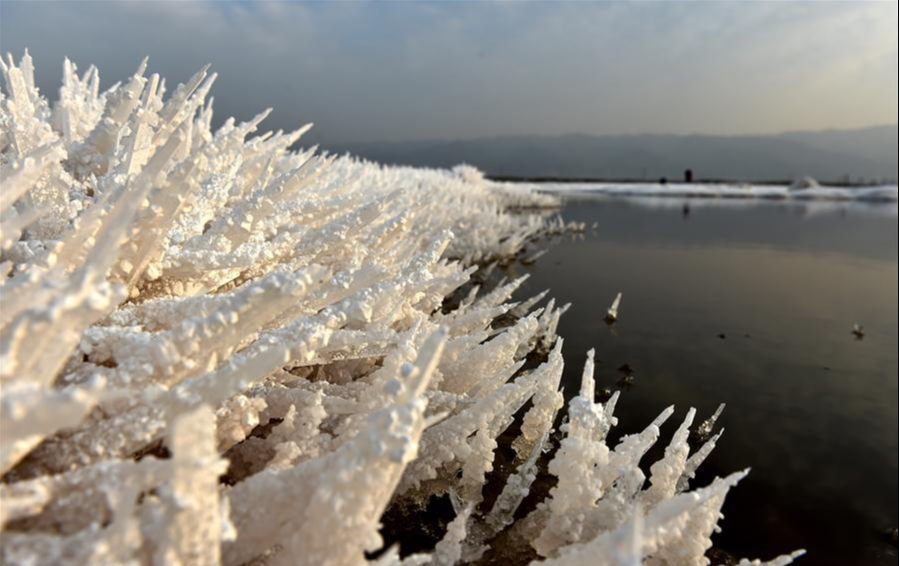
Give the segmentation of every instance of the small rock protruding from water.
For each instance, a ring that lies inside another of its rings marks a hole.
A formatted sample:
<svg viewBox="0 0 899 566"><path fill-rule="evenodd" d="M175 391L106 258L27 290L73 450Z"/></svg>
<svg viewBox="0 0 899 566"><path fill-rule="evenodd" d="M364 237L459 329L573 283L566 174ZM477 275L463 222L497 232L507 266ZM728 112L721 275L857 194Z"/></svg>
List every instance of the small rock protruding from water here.
<svg viewBox="0 0 899 566"><path fill-rule="evenodd" d="M852 333L857 340L862 340L865 338L866 334L864 327L856 323L853 328Z"/></svg>
<svg viewBox="0 0 899 566"><path fill-rule="evenodd" d="M636 385L635 370L627 363L618 368L618 372L623 376L617 383L617 387L622 390L628 390Z"/></svg>
<svg viewBox="0 0 899 566"><path fill-rule="evenodd" d="M710 561L712 566L736 566L740 563L735 557L728 553L719 549L714 548L708 552L707 557Z"/></svg>
<svg viewBox="0 0 899 566"><path fill-rule="evenodd" d="M623 293L618 293L613 303L607 312L606 319L607 324L612 325L618 321L620 305L623 297Z"/></svg>

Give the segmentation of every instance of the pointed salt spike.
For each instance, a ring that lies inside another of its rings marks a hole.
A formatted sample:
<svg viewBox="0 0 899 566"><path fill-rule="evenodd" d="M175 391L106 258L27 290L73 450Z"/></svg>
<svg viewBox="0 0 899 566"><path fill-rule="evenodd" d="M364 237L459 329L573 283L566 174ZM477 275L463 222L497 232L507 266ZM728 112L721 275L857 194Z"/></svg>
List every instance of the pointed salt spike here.
<svg viewBox="0 0 899 566"><path fill-rule="evenodd" d="M143 95L142 102L142 106L146 107L153 101L156 96L160 79L160 76L157 74L153 74L150 79L149 85L145 89Z"/></svg>
<svg viewBox="0 0 899 566"><path fill-rule="evenodd" d="M678 492L681 493L689 490L689 484L695 477L698 470L716 448L725 431L722 429L719 433L712 438L695 453L687 462L682 476L678 482Z"/></svg>
<svg viewBox="0 0 899 566"><path fill-rule="evenodd" d="M192 96L197 90L206 78L209 73L209 69L212 68L212 64L207 64L206 66L199 70L199 72L190 78L186 85L182 94L182 100L186 100Z"/></svg>
<svg viewBox="0 0 899 566"><path fill-rule="evenodd" d="M647 528L651 530L661 528L693 509L720 495L726 495L729 491L737 486L751 473L747 470L742 472L735 473L724 479L716 480L712 486L663 501L647 518ZM683 504L688 501L688 506Z"/></svg>
<svg viewBox="0 0 899 566"><path fill-rule="evenodd" d="M652 424L658 428L660 428L674 415L675 411L675 407L671 406L664 411Z"/></svg>
<svg viewBox="0 0 899 566"><path fill-rule="evenodd" d="M168 101L165 108L160 114L160 118L164 121L168 121L175 117L181 108L182 104L186 102L197 90L206 78L209 69L212 65L206 65L202 70L197 73L190 79L186 85L179 85L172 97Z"/></svg>
<svg viewBox="0 0 899 566"><path fill-rule="evenodd" d="M545 299L549 295L550 291L546 290L534 297L518 305L513 309L513 313L515 316L522 317L526 316L530 310Z"/></svg>
<svg viewBox="0 0 899 566"><path fill-rule="evenodd" d="M173 454L172 461L176 469L175 476L164 493L163 500L167 502L166 517L166 528L161 538L156 563L168 563L174 557L180 558L175 562L182 566L201 566L220 564L221 516L218 488L218 475L227 469L224 461L219 460L216 445L216 417L214 411L207 406L201 406L193 412L177 416L170 430L171 437L169 441Z"/></svg>
<svg viewBox="0 0 899 566"><path fill-rule="evenodd" d="M620 391L616 391L605 405L604 410L606 418L611 421L614 419L614 414L616 410L618 402L620 398Z"/></svg>
<svg viewBox="0 0 899 566"><path fill-rule="evenodd" d="M592 402L595 398L595 350L591 349L586 356L588 356L583 373L582 382L581 397L582 397Z"/></svg>
<svg viewBox="0 0 899 566"><path fill-rule="evenodd" d="M461 502L457 502L454 496L453 504L456 509L457 515L456 519L448 526L448 530L443 540L435 547L434 553L429 566L454 566L461 561L463 553L464 543L467 537L467 526L474 511L474 507L470 505L460 510Z"/></svg>
<svg viewBox="0 0 899 566"><path fill-rule="evenodd" d="M717 423L718 419L719 420L723 413L726 409L727 405L723 403L722 403L716 411L711 420L713 423Z"/></svg>
<svg viewBox="0 0 899 566"><path fill-rule="evenodd" d="M82 82L88 85L91 79L92 79L93 75L96 70L95 66L91 65L84 73L82 76ZM77 71L77 64L74 69Z"/></svg>
<svg viewBox="0 0 899 566"><path fill-rule="evenodd" d="M699 438L704 439L709 438L713 433L716 425L726 408L726 404L721 404L713 416L703 423L701 424L696 433Z"/></svg>
<svg viewBox="0 0 899 566"><path fill-rule="evenodd" d="M422 396L427 389L434 372L439 364L448 335L446 328L440 328L430 336L420 349L415 365L417 371L413 372L412 379L408 385L406 402L410 401L414 398Z"/></svg>
<svg viewBox="0 0 899 566"><path fill-rule="evenodd" d="M443 412L438 414L426 417L425 422L424 429L428 429L438 425L444 421L451 416L451 413Z"/></svg>
<svg viewBox="0 0 899 566"><path fill-rule="evenodd" d="M90 85L91 97L96 100L99 96L100 83L99 72L98 68L92 66L89 71L90 75Z"/></svg>
<svg viewBox="0 0 899 566"><path fill-rule="evenodd" d="M313 129L314 125L313 123L308 123L293 133L294 136L297 136L297 140L303 136L311 130Z"/></svg>
<svg viewBox="0 0 899 566"><path fill-rule="evenodd" d="M612 305L607 313L606 320L611 323L617 321L619 316L619 311L621 302L623 297L623 293L619 293L616 297Z"/></svg>
<svg viewBox="0 0 899 566"><path fill-rule="evenodd" d="M148 67L149 58L148 56L143 59L136 72L135 71L135 76L143 77Z"/></svg>
<svg viewBox="0 0 899 566"><path fill-rule="evenodd" d="M7 88L11 88L10 85L9 72L10 68L7 65L3 60L0 56L0 73L1 71L4 79L4 82L7 86Z"/></svg>
<svg viewBox="0 0 899 566"><path fill-rule="evenodd" d="M264 111L253 118L253 119L246 123L247 130L251 132L255 132L259 125L269 117L273 111L273 108L269 108Z"/></svg>
<svg viewBox="0 0 899 566"><path fill-rule="evenodd" d="M22 61L22 70L24 79L29 90L33 91L35 89L34 78L34 70L33 61L27 48L26 47Z"/></svg>
<svg viewBox="0 0 899 566"><path fill-rule="evenodd" d="M684 429L688 430L694 422L697 414L697 410L695 408L691 408L689 411L687 416L681 428L682 430Z"/></svg>
<svg viewBox="0 0 899 566"><path fill-rule="evenodd" d="M195 92L200 94L202 98L205 98L211 90L214 85L217 81L219 77L218 73L214 73L208 77L201 87L199 87Z"/></svg>

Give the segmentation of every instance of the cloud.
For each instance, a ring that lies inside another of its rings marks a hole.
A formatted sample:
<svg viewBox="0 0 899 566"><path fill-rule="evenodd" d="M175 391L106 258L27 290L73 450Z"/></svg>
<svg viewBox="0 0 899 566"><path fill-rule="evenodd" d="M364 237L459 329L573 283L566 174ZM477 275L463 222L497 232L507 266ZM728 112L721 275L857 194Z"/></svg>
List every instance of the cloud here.
<svg viewBox="0 0 899 566"><path fill-rule="evenodd" d="M282 2L238 1L24 2L5 0L0 5L0 48L19 51L28 45L40 65L38 81L45 91L56 89L64 54L83 64L97 63L104 77L119 79L131 72L143 55L150 54L153 69L174 80L184 80L207 62L222 74L215 90L218 113L246 118L267 107L275 107L271 127L296 127L314 118L319 139L326 142L472 137L498 134L675 132L740 133L862 125L897 121L897 3L735 2Z"/></svg>

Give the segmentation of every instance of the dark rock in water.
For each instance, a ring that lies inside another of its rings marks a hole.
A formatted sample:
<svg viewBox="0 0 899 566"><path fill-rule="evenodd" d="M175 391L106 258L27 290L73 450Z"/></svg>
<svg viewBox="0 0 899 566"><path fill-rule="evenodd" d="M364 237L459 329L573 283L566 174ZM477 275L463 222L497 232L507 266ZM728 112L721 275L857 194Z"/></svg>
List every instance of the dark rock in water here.
<svg viewBox="0 0 899 566"><path fill-rule="evenodd" d="M726 552L719 549L711 549L707 555L707 557L711 562L711 566L736 566L740 563L735 557Z"/></svg>
<svg viewBox="0 0 899 566"><path fill-rule="evenodd" d="M727 339L727 335L723 333L721 334L719 334L718 337L721 340L725 340Z"/></svg>
<svg viewBox="0 0 899 566"><path fill-rule="evenodd" d="M624 364L616 370L623 376L616 385L620 389L629 389L636 384L635 371L629 364Z"/></svg>
<svg viewBox="0 0 899 566"><path fill-rule="evenodd" d="M620 367L616 370L620 373L630 376L632 376L636 373L634 369L628 364L625 364Z"/></svg>
<svg viewBox="0 0 899 566"><path fill-rule="evenodd" d="M890 543L896 546L899 544L899 528L895 529L893 529L889 536Z"/></svg>

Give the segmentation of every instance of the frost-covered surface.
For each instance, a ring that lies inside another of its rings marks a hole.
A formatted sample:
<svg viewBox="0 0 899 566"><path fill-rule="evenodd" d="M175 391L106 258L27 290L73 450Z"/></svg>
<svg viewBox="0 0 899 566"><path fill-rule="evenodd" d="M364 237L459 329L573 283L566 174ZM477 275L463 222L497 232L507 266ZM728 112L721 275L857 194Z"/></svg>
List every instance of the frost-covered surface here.
<svg viewBox="0 0 899 566"><path fill-rule="evenodd" d="M688 441L692 410L648 479L638 466L674 410L668 410L643 433L608 446L616 400L596 405L592 361L570 408L558 450L549 442L561 407L562 343L554 336L564 308L536 299L510 303L520 279L481 292L472 279L523 253L529 241L567 228L560 221L518 211L553 207L555 199L524 190L491 186L471 167L441 172L393 168L291 148L305 132L253 135L263 118L212 131L209 92L215 77L203 71L168 96L160 76L146 76L146 62L131 79L102 93L95 68L81 75L66 61L60 100L52 106L34 89L32 60L4 61L0 116L2 255L0 259L0 474L0 562L5 566L364 566L453 565L473 561L503 532L527 537L540 563L594 566L702 566L726 496L743 473L688 493L695 469L718 439L692 455ZM419 505L435 494L449 494L457 514L431 552L409 557L383 546L381 518L390 507ZM493 506L486 503L501 434L518 429L515 469ZM525 520L514 521L547 453L559 485Z"/></svg>
<svg viewBox="0 0 899 566"><path fill-rule="evenodd" d="M520 184L496 183L501 187L512 185L518 186L521 190L536 190L548 193L574 194L581 193L621 196L736 199L759 199L793 201L847 201L893 203L899 201L899 189L895 186L882 186L847 188L826 187L809 180L803 180L791 186L738 184L690 184L594 183L566 183Z"/></svg>

